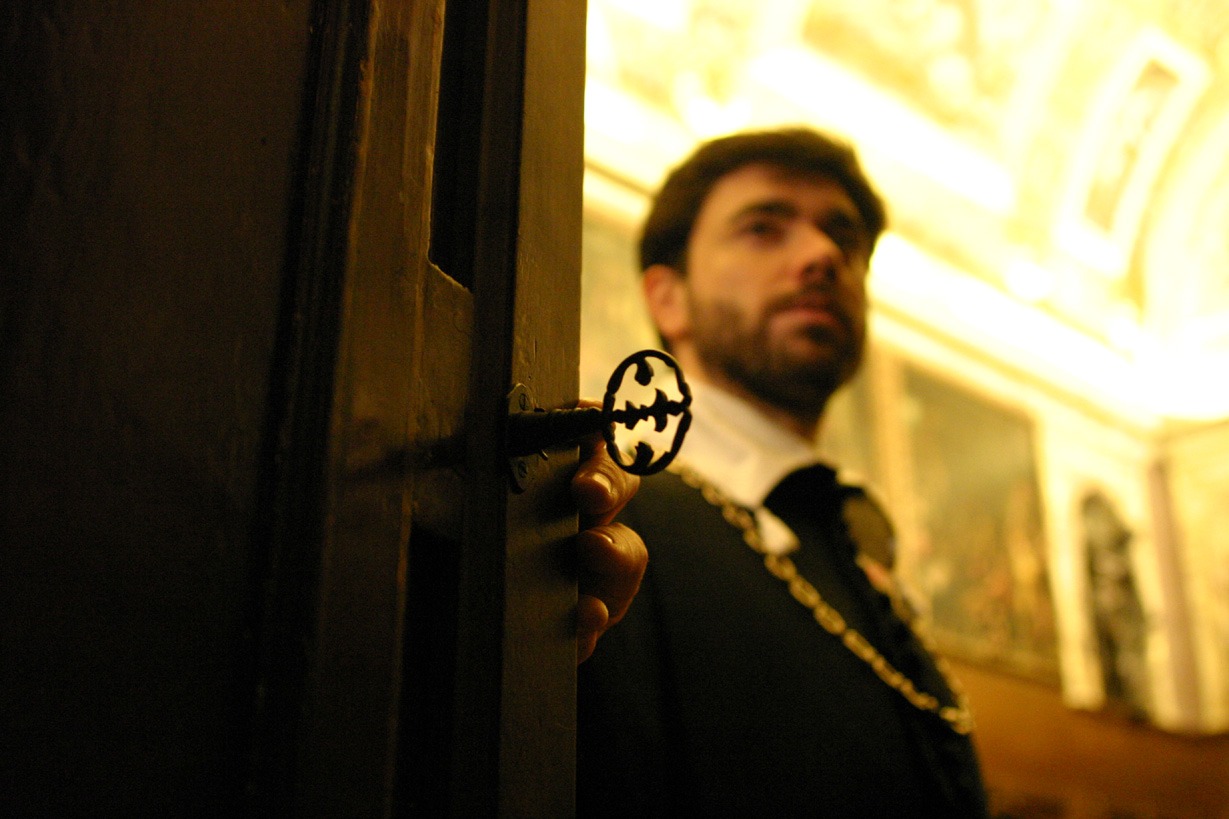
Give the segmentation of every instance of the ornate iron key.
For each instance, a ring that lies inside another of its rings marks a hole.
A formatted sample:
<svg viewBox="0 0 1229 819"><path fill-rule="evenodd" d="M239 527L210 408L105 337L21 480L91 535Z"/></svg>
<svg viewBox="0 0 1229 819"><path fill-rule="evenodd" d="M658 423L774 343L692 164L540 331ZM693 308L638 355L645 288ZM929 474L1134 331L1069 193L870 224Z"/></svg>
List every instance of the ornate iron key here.
<svg viewBox="0 0 1229 819"><path fill-rule="evenodd" d="M545 410L537 408L527 388L518 383L509 394L509 412L506 446L514 486L520 491L530 470L532 457L545 458L548 449L569 444L587 435L601 431L611 458L628 473L650 475L664 469L679 452L691 421L691 392L676 361L666 353L655 350L643 350L623 359L609 379L601 408L591 407ZM654 440L669 442L659 448Z"/></svg>

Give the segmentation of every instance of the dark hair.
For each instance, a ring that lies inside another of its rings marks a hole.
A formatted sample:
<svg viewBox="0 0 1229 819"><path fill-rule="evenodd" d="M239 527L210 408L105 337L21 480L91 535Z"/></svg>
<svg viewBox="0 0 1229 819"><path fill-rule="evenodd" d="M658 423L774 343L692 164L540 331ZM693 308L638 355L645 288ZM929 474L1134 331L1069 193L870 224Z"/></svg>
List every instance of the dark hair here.
<svg viewBox="0 0 1229 819"><path fill-rule="evenodd" d="M713 185L727 174L749 164L762 163L805 174L829 178L842 185L858 209L867 227L871 249L887 224L884 204L863 172L853 148L846 143L807 128L787 129L747 132L715 139L703 144L686 160L669 174L656 197L644 225L639 248L641 270L658 263L682 269L688 240L698 212Z"/></svg>

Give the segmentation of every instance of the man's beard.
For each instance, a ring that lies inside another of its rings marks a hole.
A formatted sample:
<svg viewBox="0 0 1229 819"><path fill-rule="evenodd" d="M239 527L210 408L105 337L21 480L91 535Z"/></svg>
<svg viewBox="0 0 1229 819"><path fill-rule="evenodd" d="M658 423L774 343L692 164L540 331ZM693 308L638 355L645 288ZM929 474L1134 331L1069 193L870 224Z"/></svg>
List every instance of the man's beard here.
<svg viewBox="0 0 1229 819"><path fill-rule="evenodd" d="M860 363L862 350L861 339L855 337L851 329L848 335L824 326L812 326L806 331L818 346L829 351L827 355L797 355L784 344L773 345L769 336L769 320L775 311L770 307L753 326L746 326L744 315L727 302L712 302L694 311L692 340L698 356L708 370L721 375L773 406L800 417L818 418L832 394L852 377Z"/></svg>

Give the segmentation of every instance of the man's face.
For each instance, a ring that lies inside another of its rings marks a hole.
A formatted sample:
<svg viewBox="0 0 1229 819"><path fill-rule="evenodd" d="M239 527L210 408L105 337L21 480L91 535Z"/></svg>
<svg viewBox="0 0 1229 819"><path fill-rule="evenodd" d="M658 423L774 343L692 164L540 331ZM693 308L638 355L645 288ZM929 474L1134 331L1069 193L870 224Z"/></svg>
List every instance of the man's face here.
<svg viewBox="0 0 1229 819"><path fill-rule="evenodd" d="M714 185L700 209L688 243L685 274L671 285L677 300L665 315L654 310L659 326L685 368L698 367L709 380L802 417L817 418L830 394L853 375L860 362L865 339L866 281L871 241L858 210L842 186L826 177L802 177L767 164L751 164L729 173Z"/></svg>

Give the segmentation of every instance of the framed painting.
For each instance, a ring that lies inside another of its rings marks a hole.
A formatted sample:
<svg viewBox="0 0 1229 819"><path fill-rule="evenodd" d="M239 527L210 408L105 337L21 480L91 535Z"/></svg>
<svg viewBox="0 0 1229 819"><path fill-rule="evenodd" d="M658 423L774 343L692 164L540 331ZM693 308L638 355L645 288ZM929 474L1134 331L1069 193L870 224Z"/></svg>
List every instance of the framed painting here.
<svg viewBox="0 0 1229 819"><path fill-rule="evenodd" d="M1051 682L1058 683L1057 629L1032 423L1026 414L988 399L917 366L901 362L898 423L905 429L905 452L898 453L910 478L909 519L899 545L901 575L927 616L939 646L956 656Z"/></svg>

